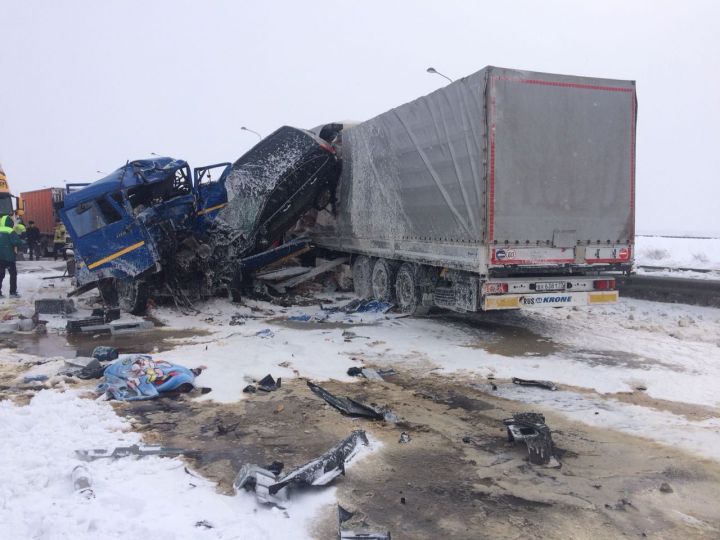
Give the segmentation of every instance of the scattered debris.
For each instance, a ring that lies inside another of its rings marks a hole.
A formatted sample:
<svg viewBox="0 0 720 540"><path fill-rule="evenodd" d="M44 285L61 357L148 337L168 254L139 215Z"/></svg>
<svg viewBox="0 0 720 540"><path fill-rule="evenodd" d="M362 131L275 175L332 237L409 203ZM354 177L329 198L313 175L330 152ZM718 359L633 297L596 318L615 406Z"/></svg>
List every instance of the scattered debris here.
<svg viewBox="0 0 720 540"><path fill-rule="evenodd" d="M284 409L285 408L283 404L279 404L275 409L273 412L275 414L282 412Z"/></svg>
<svg viewBox="0 0 720 540"><path fill-rule="evenodd" d="M93 309L91 315L94 317L103 317L104 322L108 323L117 320L121 318L120 308L97 308Z"/></svg>
<svg viewBox="0 0 720 540"><path fill-rule="evenodd" d="M356 512L351 512L338 505L338 528L340 540L391 540L391 536L390 532L385 533L371 532L364 530L361 532L356 531L358 527L366 528L367 526L364 520L356 519L351 525L354 530L344 530L343 525L351 521L356 516ZM404 505L404 497L402 500Z"/></svg>
<svg viewBox="0 0 720 540"><path fill-rule="evenodd" d="M35 382L43 382L48 380L48 375L39 374L37 375L25 375L23 378L23 383L27 384Z"/></svg>
<svg viewBox="0 0 720 540"><path fill-rule="evenodd" d="M205 529L211 529L215 527L211 523L206 520L200 520L202 521L198 521L195 523L195 527L201 527Z"/></svg>
<svg viewBox="0 0 720 540"><path fill-rule="evenodd" d="M231 326L237 326L244 325L246 322L246 317L240 314L233 314L230 319L229 324Z"/></svg>
<svg viewBox="0 0 720 540"><path fill-rule="evenodd" d="M348 376L362 376L370 380L382 380L386 376L390 376L398 373L393 369L378 370L370 368L350 367L347 371Z"/></svg>
<svg viewBox="0 0 720 540"><path fill-rule="evenodd" d="M399 439L399 443L404 444L409 443L411 440L411 438L409 434L405 432L402 432Z"/></svg>
<svg viewBox="0 0 720 540"><path fill-rule="evenodd" d="M94 348L91 356L101 362L106 362L115 360L119 357L118 351L116 348L109 346L98 346Z"/></svg>
<svg viewBox="0 0 720 540"><path fill-rule="evenodd" d="M284 293L288 288L292 288L298 285L333 269L340 265L349 262L349 257L341 257L323 263L302 274L290 278L279 283L268 283L272 288L281 293Z"/></svg>
<svg viewBox="0 0 720 540"><path fill-rule="evenodd" d="M512 418L503 421L507 428L508 438L509 442L522 441L526 443L530 462L537 465L545 465L555 467L560 466L559 462L553 457L553 443L549 427L545 423L545 419L542 414L530 412L531 413L520 413L514 414Z"/></svg>
<svg viewBox="0 0 720 540"><path fill-rule="evenodd" d="M250 384L243 388L243 392L246 393L255 393L257 392L257 388L254 385Z"/></svg>
<svg viewBox="0 0 720 540"><path fill-rule="evenodd" d="M158 445L130 445L132 446L118 447L111 450L107 449L99 449L77 450L75 452L78 458L84 461L92 461L98 459L114 459L132 456L141 457L150 456L173 457L184 455L190 457L197 457L200 453L197 451L175 448L171 448Z"/></svg>
<svg viewBox="0 0 720 540"><path fill-rule="evenodd" d="M269 329L265 329L258 331L255 335L255 336L263 338L270 338L274 337L274 333Z"/></svg>
<svg viewBox="0 0 720 540"><path fill-rule="evenodd" d="M659 490L664 493L673 493L674 491L672 487L666 482L663 482L660 486Z"/></svg>
<svg viewBox="0 0 720 540"><path fill-rule="evenodd" d="M515 384L523 386L533 386L547 389L552 391L556 391L558 389L556 385L550 381L538 380L528 380L514 377L511 381ZM496 390L496 387L492 389Z"/></svg>
<svg viewBox="0 0 720 540"><path fill-rule="evenodd" d="M393 304L377 300L358 299L354 299L341 307L322 308L328 313L335 313L339 312L350 313L378 313L383 314L390 310L393 306Z"/></svg>
<svg viewBox="0 0 720 540"><path fill-rule="evenodd" d="M68 320L66 327L67 332L71 334L86 333L108 333L114 335L150 330L154 328L154 324L150 321L143 320L119 323L119 322L106 323L103 317L90 317L81 319L72 319Z"/></svg>
<svg viewBox="0 0 720 540"><path fill-rule="evenodd" d="M65 359L65 366L58 371L58 375L76 377L87 380L88 379L96 379L102 377L105 369L96 358L82 357L76 357L69 359Z"/></svg>
<svg viewBox="0 0 720 540"><path fill-rule="evenodd" d="M257 389L265 392L269 392L277 390L281 387L281 378L274 380L272 376L269 374L266 376L257 383Z"/></svg>
<svg viewBox="0 0 720 540"><path fill-rule="evenodd" d="M128 356L114 362L105 368L104 374L105 382L97 386L97 392L119 400L138 400L155 398L166 392L175 391L186 392L195 389L194 378L202 372L203 367L192 369L160 360L154 360L152 356L139 354Z"/></svg>
<svg viewBox="0 0 720 540"><path fill-rule="evenodd" d="M281 507L285 507L287 500L287 487L296 484L302 484L310 486L326 485L338 476L345 473L345 465L360 449L359 444L368 445L368 440L364 430L354 430L351 435L344 439L340 443L317 458L299 467L279 479L283 464L275 461L269 468L263 468L256 465L248 464L244 465L238 473L233 484L236 491L243 489L255 489L257 500L263 503L272 504Z"/></svg>
<svg viewBox="0 0 720 540"><path fill-rule="evenodd" d="M77 465L73 470L71 476L75 491L86 498L90 499L96 497L91 486L91 478L89 470L83 465Z"/></svg>
<svg viewBox="0 0 720 540"><path fill-rule="evenodd" d="M76 308L72 299L52 298L40 299L35 300L35 312L45 314L55 314L64 315L76 312Z"/></svg>
<svg viewBox="0 0 720 540"><path fill-rule="evenodd" d="M329 404L349 416L356 416L368 418L376 420L381 420L386 419L386 416L389 411L380 410L376 408L357 401L347 397L337 397L321 387L308 381L307 384L311 391L323 399Z"/></svg>

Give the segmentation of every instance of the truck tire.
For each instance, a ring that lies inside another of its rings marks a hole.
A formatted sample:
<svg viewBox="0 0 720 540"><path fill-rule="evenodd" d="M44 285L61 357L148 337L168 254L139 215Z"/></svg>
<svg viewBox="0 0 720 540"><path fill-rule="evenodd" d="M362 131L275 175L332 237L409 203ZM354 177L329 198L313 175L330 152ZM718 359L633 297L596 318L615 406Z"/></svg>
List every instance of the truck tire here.
<svg viewBox="0 0 720 540"><path fill-rule="evenodd" d="M352 266L353 286L355 294L362 299L369 299L372 295L372 271L374 264L374 260L371 258L360 254L354 261Z"/></svg>
<svg viewBox="0 0 720 540"><path fill-rule="evenodd" d="M398 267L397 263L384 259L378 259L373 266L372 271L371 278L373 298L383 302L393 303L395 300L395 277Z"/></svg>
<svg viewBox="0 0 720 540"><path fill-rule="evenodd" d="M142 315L146 312L149 293L147 284L143 281L131 280L117 280L116 283L119 304L121 309L134 315Z"/></svg>
<svg viewBox="0 0 720 540"><path fill-rule="evenodd" d="M412 315L423 315L427 313L429 309L422 305L422 296L418 281L417 268L412 263L403 263L398 270L395 279L395 295L397 308L402 312Z"/></svg>

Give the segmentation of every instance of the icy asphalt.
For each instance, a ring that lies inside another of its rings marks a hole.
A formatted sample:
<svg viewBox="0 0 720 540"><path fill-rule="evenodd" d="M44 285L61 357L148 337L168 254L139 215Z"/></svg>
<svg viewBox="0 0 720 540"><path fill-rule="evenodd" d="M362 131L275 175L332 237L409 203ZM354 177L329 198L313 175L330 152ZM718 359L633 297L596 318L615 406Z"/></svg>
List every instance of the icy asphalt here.
<svg viewBox="0 0 720 540"><path fill-rule="evenodd" d="M422 378L434 373L464 381L518 402L550 408L588 425L632 434L683 449L704 458L720 461L720 422L717 418L720 374L720 310L623 299L617 306L471 316L436 314L422 320L391 315L329 315L320 306L342 305L348 295L318 295L316 305L285 308L251 300L241 306L218 300L198 306L200 313L184 315L166 308L153 309L153 316L172 331L201 330L203 335L178 339L177 346L157 356L189 367L208 366L197 382L213 391L200 399L227 403L246 398L241 389L250 381L271 373L274 377L353 381L345 372L353 365L391 366ZM156 458L91 463L90 467L97 497L89 501L74 494L70 474L77 462L74 449L124 445L141 440L107 403L95 401L64 384L38 392L28 404L0 401L0 476L0 531L2 538L145 538L306 538L315 514L334 501L334 488L306 494L285 511L260 508L249 493L230 497L216 493L213 483L187 474L180 459ZM29 309L35 297L61 297L68 288L68 281L40 279L58 273L50 262L20 263L21 300L5 301L0 312ZM27 365L30 373L53 373L58 363L29 366L37 358L6 348L0 352L0 361L9 366ZM561 387L556 393L514 386L511 377L552 380ZM51 333L65 325L60 318L49 323ZM310 321L287 321L288 317L310 315ZM194 526L202 519L214 527Z"/></svg>

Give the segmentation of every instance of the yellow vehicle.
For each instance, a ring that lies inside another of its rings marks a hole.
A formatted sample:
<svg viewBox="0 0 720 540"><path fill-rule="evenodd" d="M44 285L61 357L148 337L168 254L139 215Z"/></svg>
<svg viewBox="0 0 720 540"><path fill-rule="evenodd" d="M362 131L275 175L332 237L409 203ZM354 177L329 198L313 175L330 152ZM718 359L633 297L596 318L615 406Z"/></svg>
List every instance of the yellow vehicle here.
<svg viewBox="0 0 720 540"><path fill-rule="evenodd" d="M20 198L12 195L8 184L6 175L2 166L0 163L0 216L11 216L14 218L17 216L22 216L24 212L22 201Z"/></svg>

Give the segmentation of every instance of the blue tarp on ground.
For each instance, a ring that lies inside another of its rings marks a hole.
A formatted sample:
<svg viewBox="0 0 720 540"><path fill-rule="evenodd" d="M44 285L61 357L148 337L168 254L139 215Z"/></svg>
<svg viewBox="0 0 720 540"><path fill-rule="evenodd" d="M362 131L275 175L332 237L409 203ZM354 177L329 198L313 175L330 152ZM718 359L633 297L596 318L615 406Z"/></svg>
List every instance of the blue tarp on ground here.
<svg viewBox="0 0 720 540"><path fill-rule="evenodd" d="M157 398L161 393L176 390L185 383L194 386L195 374L188 368L161 360L155 360L149 355L138 354L124 357L114 362L105 369L104 376L105 381L96 387L99 393L108 393L113 399L129 401Z"/></svg>

